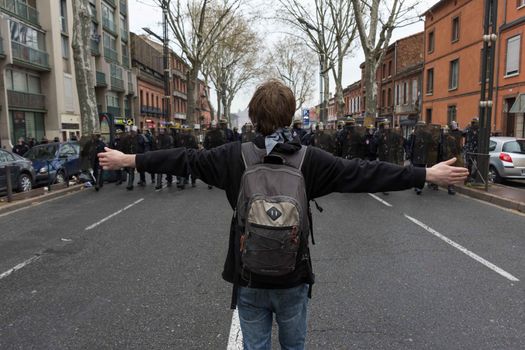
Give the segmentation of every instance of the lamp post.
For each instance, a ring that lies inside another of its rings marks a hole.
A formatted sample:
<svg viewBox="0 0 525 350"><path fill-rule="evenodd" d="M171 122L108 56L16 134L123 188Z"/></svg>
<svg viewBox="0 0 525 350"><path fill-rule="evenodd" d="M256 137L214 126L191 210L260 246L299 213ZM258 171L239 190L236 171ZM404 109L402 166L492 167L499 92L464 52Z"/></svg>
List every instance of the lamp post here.
<svg viewBox="0 0 525 350"><path fill-rule="evenodd" d="M169 57L169 46L168 29L167 22L168 8L167 1L162 1L161 6L163 13L163 37L160 36L153 32L150 28L146 27L141 28L146 32L156 38L163 43L163 60L164 82L164 93L163 104L164 116L166 121L171 122L171 118L170 109L171 105L170 90L170 80Z"/></svg>
<svg viewBox="0 0 525 350"><path fill-rule="evenodd" d="M319 97L320 95L319 102L319 120L325 124L325 120L324 87L324 76L325 72L323 62L324 64L325 57L322 52L318 52L320 65L319 70ZM321 41L321 36L318 28L317 28L300 16L299 18L297 18L298 22L305 26L309 30L317 32Z"/></svg>

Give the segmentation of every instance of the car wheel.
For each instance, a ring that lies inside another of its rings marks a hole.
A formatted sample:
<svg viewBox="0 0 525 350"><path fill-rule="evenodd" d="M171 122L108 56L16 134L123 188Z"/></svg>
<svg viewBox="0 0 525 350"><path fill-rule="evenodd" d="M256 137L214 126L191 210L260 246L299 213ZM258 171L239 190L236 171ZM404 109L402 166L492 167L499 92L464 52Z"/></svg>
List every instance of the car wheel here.
<svg viewBox="0 0 525 350"><path fill-rule="evenodd" d="M18 191L21 192L27 192L31 190L32 188L32 182L30 177L26 174L21 174L18 179Z"/></svg>
<svg viewBox="0 0 525 350"><path fill-rule="evenodd" d="M66 181L65 175L63 171L58 171L56 175L55 182L56 183L58 184L63 183Z"/></svg>
<svg viewBox="0 0 525 350"><path fill-rule="evenodd" d="M494 166L490 166L489 169L488 179L490 183L500 183L502 182L502 178L501 177Z"/></svg>

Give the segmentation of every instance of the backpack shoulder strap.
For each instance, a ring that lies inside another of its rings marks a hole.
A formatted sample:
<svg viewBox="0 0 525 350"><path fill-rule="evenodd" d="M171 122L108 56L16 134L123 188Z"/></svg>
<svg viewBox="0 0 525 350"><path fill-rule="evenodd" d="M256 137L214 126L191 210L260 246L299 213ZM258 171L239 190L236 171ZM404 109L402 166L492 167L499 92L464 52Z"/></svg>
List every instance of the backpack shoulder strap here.
<svg viewBox="0 0 525 350"><path fill-rule="evenodd" d="M257 148L253 142L247 142L241 144L241 153L246 170L250 166L264 162L263 159L266 154L266 150Z"/></svg>
<svg viewBox="0 0 525 350"><path fill-rule="evenodd" d="M303 164L307 148L307 146L302 145L300 149L296 152L292 154L286 154L280 153L281 157L282 155L286 161L287 165L291 166L300 171L301 171L302 165Z"/></svg>

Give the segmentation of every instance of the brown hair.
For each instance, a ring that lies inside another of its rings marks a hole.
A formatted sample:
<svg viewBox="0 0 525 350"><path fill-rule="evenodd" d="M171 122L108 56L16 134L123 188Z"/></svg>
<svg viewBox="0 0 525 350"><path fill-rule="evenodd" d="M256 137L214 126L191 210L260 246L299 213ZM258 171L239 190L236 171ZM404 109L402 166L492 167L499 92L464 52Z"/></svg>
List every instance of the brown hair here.
<svg viewBox="0 0 525 350"><path fill-rule="evenodd" d="M294 114L296 109L296 103L294 95L291 89L278 80L274 79L265 82L257 88L248 105L248 111L249 117L253 124L256 125L256 129L264 135L269 135L279 128L284 127L288 127L291 123Z"/></svg>

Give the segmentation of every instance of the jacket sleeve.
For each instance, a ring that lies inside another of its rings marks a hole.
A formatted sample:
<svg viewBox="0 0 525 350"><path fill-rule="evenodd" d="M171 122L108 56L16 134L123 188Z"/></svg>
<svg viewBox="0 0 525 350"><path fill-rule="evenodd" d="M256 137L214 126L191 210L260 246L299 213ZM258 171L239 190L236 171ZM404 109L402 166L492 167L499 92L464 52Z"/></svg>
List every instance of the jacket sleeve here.
<svg viewBox="0 0 525 350"><path fill-rule="evenodd" d="M317 148L309 147L305 156L302 168L306 185L308 199L314 199L326 195L332 192L378 192L403 190L414 187L423 187L426 176L426 169L409 166L404 167L385 162L373 161L364 161L360 159L345 160Z"/></svg>
<svg viewBox="0 0 525 350"><path fill-rule="evenodd" d="M229 198L232 189L240 183L240 177L244 169L244 165L240 153L240 143L229 143L209 150L187 149L183 147L153 151L136 155L136 165L138 171L146 171L152 173L156 173L169 174L179 176L186 176L190 174L210 185L226 190Z"/></svg>

